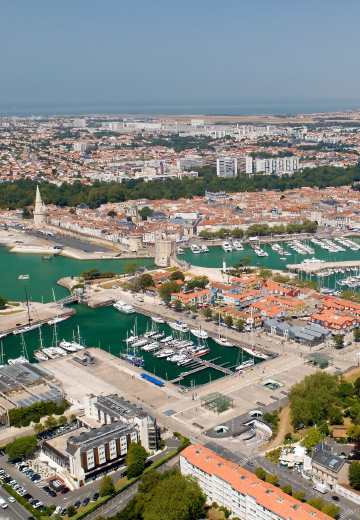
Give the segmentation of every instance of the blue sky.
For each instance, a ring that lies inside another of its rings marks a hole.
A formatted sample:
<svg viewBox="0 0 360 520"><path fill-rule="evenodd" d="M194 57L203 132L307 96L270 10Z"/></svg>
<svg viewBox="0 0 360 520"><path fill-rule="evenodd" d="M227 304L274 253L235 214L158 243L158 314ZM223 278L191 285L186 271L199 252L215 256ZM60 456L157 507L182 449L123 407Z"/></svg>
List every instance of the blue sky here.
<svg viewBox="0 0 360 520"><path fill-rule="evenodd" d="M0 22L1 59L0 64L0 103L36 103L63 102L70 103L169 104L173 103L222 104L260 102L277 102L281 100L319 100L323 99L360 100L359 34L360 2L356 0L335 1L331 0L246 0L181 0L134 0L130 1L116 0L2 0Z"/></svg>

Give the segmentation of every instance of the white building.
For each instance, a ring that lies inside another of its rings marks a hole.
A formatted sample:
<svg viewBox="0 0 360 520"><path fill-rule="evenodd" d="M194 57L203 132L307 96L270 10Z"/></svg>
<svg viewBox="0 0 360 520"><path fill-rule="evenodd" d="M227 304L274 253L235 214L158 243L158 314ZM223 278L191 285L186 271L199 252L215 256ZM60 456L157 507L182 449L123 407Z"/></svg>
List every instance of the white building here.
<svg viewBox="0 0 360 520"><path fill-rule="evenodd" d="M263 172L270 175L275 174L280 175L288 173L293 173L299 169L299 161L297 156L284 157L262 158L257 158L253 159L250 155L246 159L246 173L249 174Z"/></svg>
<svg viewBox="0 0 360 520"><path fill-rule="evenodd" d="M229 157L221 157L217 159L217 176L227 178L236 177L237 173L237 158Z"/></svg>
<svg viewBox="0 0 360 520"><path fill-rule="evenodd" d="M86 128L86 118L75 118L74 121L74 127L77 128Z"/></svg>
<svg viewBox="0 0 360 520"><path fill-rule="evenodd" d="M88 146L87 143L83 142L75 142L73 145L73 147L74 151L83 152L85 152L86 151Z"/></svg>
<svg viewBox="0 0 360 520"><path fill-rule="evenodd" d="M215 502L227 508L232 512L232 516L236 516L244 520L330 520L329 516L304 503L297 500L283 492L278 488L259 479L252 473L237 465L218 456L210 450L200 445L187 447L180 455L180 467L182 475L190 475L196 478L207 498L207 503Z"/></svg>

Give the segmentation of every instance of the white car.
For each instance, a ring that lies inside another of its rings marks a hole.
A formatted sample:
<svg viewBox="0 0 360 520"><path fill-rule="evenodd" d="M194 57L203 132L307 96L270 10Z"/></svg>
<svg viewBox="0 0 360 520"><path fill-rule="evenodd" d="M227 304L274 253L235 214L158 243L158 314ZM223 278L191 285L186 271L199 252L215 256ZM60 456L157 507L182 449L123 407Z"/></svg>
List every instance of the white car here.
<svg viewBox="0 0 360 520"><path fill-rule="evenodd" d="M16 502L15 498L13 496L9 496L8 498L9 502L13 503Z"/></svg>

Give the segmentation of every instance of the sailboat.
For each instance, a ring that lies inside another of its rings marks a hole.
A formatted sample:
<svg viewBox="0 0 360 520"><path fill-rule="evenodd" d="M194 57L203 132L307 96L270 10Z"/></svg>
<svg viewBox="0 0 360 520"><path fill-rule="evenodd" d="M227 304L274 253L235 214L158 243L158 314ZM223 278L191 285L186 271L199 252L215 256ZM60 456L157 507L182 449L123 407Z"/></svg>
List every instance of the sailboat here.
<svg viewBox="0 0 360 520"><path fill-rule="evenodd" d="M23 334L21 334L22 346L22 354L24 354L18 357L19 358L8 359L8 364L12 365L13 364L20 364L27 363L29 362L27 353L26 348L25 340L24 339Z"/></svg>
<svg viewBox="0 0 360 520"><path fill-rule="evenodd" d="M40 342L40 350L34 352L34 357L37 361L41 362L46 361L50 358L43 352L43 345L42 336L41 327L39 328Z"/></svg>
<svg viewBox="0 0 360 520"><path fill-rule="evenodd" d="M63 316L59 317L57 312L57 314L56 318L53 318L47 321L47 324L50 325L54 325L58 323L62 322L69 319L71 317L69 316ZM53 287L52 289L53 297L55 305L56 307L56 300L55 295ZM57 307L56 308L57 310Z"/></svg>
<svg viewBox="0 0 360 520"><path fill-rule="evenodd" d="M226 332L226 338L223 338L221 335L221 315L219 311L219 327L218 336L213 338L213 340L218 344L227 347L233 347L234 345L230 342L227 339L227 329Z"/></svg>
<svg viewBox="0 0 360 520"><path fill-rule="evenodd" d="M15 335L20 334L34 330L40 327L41 325L40 323L36 324L31 324L30 313L29 303L26 285L25 286L25 291L27 308L28 320L28 325L19 328L13 331L14 336Z"/></svg>
<svg viewBox="0 0 360 520"><path fill-rule="evenodd" d="M135 318L134 329L130 331L133 335L132 345L129 345L131 339L127 337L126 341L128 350L124 353L120 354L123 359L127 362L135 366L139 367L143 367L145 364L144 357L137 354L137 350L136 343L139 346L140 339L137 332L137 318ZM129 348L133 348L133 352L130 351ZM148 342L148 340L145 341Z"/></svg>
<svg viewBox="0 0 360 520"><path fill-rule="evenodd" d="M156 302L154 297L154 315L151 316L151 320L156 323L161 323L159 324L165 323L165 320L160 316L156 314Z"/></svg>
<svg viewBox="0 0 360 520"><path fill-rule="evenodd" d="M3 357L4 359L3 348L3 344L1 341L1 361L0 368L4 367L5 366L4 364Z"/></svg>

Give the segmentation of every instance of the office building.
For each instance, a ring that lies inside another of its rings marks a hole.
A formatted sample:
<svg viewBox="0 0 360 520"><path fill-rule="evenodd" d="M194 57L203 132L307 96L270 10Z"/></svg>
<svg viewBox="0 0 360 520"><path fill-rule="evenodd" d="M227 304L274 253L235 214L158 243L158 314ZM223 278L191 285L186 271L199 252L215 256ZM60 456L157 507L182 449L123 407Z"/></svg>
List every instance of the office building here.
<svg viewBox="0 0 360 520"><path fill-rule="evenodd" d="M207 497L207 503L217 502L220 506L224 506L231 511L233 516L237 516L243 520L330 520L329 516L310 506L295 499L291 496L286 494L276 487L259 479L253 474L242 467L222 458L203 446L196 445L187 447L180 455L180 467L182 474L196 477L200 486Z"/></svg>

